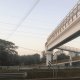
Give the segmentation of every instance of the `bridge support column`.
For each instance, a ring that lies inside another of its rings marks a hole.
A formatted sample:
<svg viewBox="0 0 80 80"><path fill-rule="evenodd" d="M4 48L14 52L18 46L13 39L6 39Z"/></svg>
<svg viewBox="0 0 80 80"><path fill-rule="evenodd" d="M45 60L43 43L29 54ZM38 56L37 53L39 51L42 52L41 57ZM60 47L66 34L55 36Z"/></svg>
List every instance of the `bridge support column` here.
<svg viewBox="0 0 80 80"><path fill-rule="evenodd" d="M70 66L72 66L72 54L71 56L72 52L69 52L70 60Z"/></svg>
<svg viewBox="0 0 80 80"><path fill-rule="evenodd" d="M70 55L70 66L72 66L72 57Z"/></svg>
<svg viewBox="0 0 80 80"><path fill-rule="evenodd" d="M52 61L53 52L51 51L46 51L46 64L48 67L49 63L50 62Z"/></svg>

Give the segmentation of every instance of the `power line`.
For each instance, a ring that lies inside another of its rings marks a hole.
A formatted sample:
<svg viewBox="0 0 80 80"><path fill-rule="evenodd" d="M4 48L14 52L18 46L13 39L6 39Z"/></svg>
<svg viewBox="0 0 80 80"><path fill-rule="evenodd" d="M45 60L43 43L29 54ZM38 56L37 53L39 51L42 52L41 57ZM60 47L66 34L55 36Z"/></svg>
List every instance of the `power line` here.
<svg viewBox="0 0 80 80"><path fill-rule="evenodd" d="M0 25L1 24L13 25L17 26L19 25L11 23L3 22L0 21ZM44 30L43 29L49 30L50 29L50 25L48 29L48 27L44 28L43 26L43 28L39 27L35 27L35 28L40 29ZM21 25L21 27L24 26L22 27L27 27L27 25ZM30 27L30 26L29 25L29 27Z"/></svg>
<svg viewBox="0 0 80 80"><path fill-rule="evenodd" d="M32 51L37 52L43 52L41 51L32 49L19 46L20 48L24 48L23 49Z"/></svg>
<svg viewBox="0 0 80 80"><path fill-rule="evenodd" d="M16 47L20 48L24 48L23 49L32 51L37 52L41 52L43 51L32 49L19 46ZM7 47L5 46L4 46L5 48Z"/></svg>
<svg viewBox="0 0 80 80"><path fill-rule="evenodd" d="M4 24L13 25L18 25L16 24L5 22L0 21L0 24Z"/></svg>
<svg viewBox="0 0 80 80"><path fill-rule="evenodd" d="M7 39L11 37L17 30L25 20L30 14L37 5L38 4L40 0L37 0L33 6L29 11L21 20L14 30L13 31L8 37Z"/></svg>
<svg viewBox="0 0 80 80"><path fill-rule="evenodd" d="M22 34L22 32L20 35L18 34L19 37L20 36L22 35L22 37L26 37L24 36L36 38L38 39L39 38L43 39L41 38L45 38L45 34L41 34L37 33L38 34L33 33L29 33L25 32L25 33ZM11 34L9 33L5 32L7 33L1 32L3 33L0 32L2 36L5 36L6 37L7 34ZM41 37L39 36L42 35ZM26 33L28 34L25 34ZM33 34L34 34L34 35L33 36ZM5 38L5 39L6 39L7 38Z"/></svg>
<svg viewBox="0 0 80 80"><path fill-rule="evenodd" d="M24 36L30 36L28 35L33 36L37 37L40 36L45 38L46 33L42 32L43 33L37 32L33 31L35 32L29 31L24 31L26 32L22 31L18 31L18 34L16 35L20 35L20 34ZM4 29L4 31L0 31L1 35L6 35L4 34L8 35L11 34L11 33L13 30ZM40 30L39 27L38 29ZM27 34L26 35L26 33L27 33ZM6 39L6 38L5 37L5 39Z"/></svg>

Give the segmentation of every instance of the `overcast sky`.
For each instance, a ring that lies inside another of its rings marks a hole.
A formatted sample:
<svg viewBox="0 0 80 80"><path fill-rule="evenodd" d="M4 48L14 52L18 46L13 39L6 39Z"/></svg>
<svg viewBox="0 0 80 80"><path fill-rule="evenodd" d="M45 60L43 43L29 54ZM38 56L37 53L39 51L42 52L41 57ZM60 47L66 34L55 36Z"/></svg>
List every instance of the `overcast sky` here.
<svg viewBox="0 0 80 80"><path fill-rule="evenodd" d="M39 51L43 51L45 48L45 43L49 34L56 28L61 21L69 12L77 2L79 0L39 0L35 7L36 8L33 8L34 4L38 1L36 0L0 0L0 39L3 39L8 40L14 42L18 47L19 45L19 50L18 50L20 55L25 54L25 55L32 54L37 52L37 50ZM67 44L68 45L78 47L80 46L76 43L80 40L79 38L78 38L73 41ZM20 25L20 23L23 19L24 18L25 18L23 22ZM30 13L31 8L32 10ZM19 24L19 28L18 26Z"/></svg>

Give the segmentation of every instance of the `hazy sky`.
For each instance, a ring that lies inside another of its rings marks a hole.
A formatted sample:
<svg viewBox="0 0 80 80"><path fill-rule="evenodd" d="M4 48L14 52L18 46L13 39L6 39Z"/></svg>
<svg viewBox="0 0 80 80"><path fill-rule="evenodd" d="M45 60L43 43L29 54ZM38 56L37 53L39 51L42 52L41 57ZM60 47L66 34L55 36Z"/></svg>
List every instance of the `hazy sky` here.
<svg viewBox="0 0 80 80"><path fill-rule="evenodd" d="M28 14L31 9L36 2L38 0L0 0L0 39L3 39L8 40L14 42L18 47L19 45L19 54L27 54L25 55L30 54L37 52L36 50L41 51L42 51L46 48L45 47L44 45L48 36L55 28L61 21L69 12L72 8L77 2L79 0L39 0L38 4L36 6L32 11L30 14ZM78 47L80 46L77 44L76 44L80 39L78 38L73 41L67 44L68 45L74 46L74 45ZM14 30L15 30L17 26L20 22L26 15L28 15L24 21L18 28L14 33ZM13 35L10 34L12 34L13 32ZM32 49L34 50L31 50Z"/></svg>

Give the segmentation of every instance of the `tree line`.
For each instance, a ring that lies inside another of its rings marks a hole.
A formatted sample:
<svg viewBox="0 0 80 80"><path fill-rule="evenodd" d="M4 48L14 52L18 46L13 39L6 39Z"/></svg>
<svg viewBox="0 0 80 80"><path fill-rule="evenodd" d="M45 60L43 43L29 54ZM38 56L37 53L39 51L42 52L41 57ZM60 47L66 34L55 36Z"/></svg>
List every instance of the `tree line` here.
<svg viewBox="0 0 80 80"><path fill-rule="evenodd" d="M40 62L42 61L39 54L37 53L36 53L33 55L23 55L21 56L17 54L19 53L15 50L19 47L17 46L12 42L0 39L0 66L9 66L22 65L29 65L42 63Z"/></svg>

